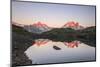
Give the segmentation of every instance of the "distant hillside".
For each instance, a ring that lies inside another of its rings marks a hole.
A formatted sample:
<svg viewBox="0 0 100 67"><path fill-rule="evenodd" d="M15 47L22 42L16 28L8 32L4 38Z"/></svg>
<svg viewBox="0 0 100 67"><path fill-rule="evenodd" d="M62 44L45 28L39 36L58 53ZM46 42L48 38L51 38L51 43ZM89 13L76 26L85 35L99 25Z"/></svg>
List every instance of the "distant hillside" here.
<svg viewBox="0 0 100 67"><path fill-rule="evenodd" d="M40 37L39 34L34 33L30 32L29 32L22 27L17 26L12 24L12 32L13 32L20 35L32 38L39 38Z"/></svg>
<svg viewBox="0 0 100 67"><path fill-rule="evenodd" d="M71 41L75 39L76 35L76 31L74 29L68 28L55 28L51 30L46 32L42 33L42 36L47 36L47 38L60 41ZM73 33L74 33L74 34L73 35Z"/></svg>
<svg viewBox="0 0 100 67"><path fill-rule="evenodd" d="M95 32L96 30L96 26L90 26L92 27L88 27L82 30L84 32Z"/></svg>
<svg viewBox="0 0 100 67"><path fill-rule="evenodd" d="M12 32L14 32L21 35L21 34L24 35L29 35L29 36L33 34L31 33L30 33L22 28L23 27L15 26L17 25L12 25Z"/></svg>
<svg viewBox="0 0 100 67"><path fill-rule="evenodd" d="M78 30L78 37L81 41L85 43L87 40L87 43L92 44L90 45L95 47L96 45L95 46L96 42L96 26L91 26L93 27L89 27L82 30Z"/></svg>

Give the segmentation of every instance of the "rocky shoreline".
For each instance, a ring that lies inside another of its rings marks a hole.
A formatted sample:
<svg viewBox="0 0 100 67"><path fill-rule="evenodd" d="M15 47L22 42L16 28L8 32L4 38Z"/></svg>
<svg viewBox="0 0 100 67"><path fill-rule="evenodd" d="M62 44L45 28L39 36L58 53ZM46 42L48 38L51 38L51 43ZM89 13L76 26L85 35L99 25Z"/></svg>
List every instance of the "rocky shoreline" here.
<svg viewBox="0 0 100 67"><path fill-rule="evenodd" d="M17 34L13 32L12 37L12 67L20 66L27 65L31 65L32 63L32 61L28 58L24 52L31 46L32 46L33 40L30 38L26 36Z"/></svg>

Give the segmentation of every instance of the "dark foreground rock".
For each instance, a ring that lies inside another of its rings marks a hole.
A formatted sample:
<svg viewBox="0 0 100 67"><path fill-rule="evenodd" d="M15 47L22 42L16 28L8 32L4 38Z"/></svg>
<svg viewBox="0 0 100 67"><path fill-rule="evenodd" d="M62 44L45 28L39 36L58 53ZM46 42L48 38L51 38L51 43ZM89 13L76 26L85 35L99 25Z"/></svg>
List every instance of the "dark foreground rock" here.
<svg viewBox="0 0 100 67"><path fill-rule="evenodd" d="M17 34L13 32L12 37L12 67L20 66L24 65L28 65L32 64L32 61L29 59L28 58L24 52L31 46L32 46L33 40L34 39L32 39L27 36Z"/></svg>

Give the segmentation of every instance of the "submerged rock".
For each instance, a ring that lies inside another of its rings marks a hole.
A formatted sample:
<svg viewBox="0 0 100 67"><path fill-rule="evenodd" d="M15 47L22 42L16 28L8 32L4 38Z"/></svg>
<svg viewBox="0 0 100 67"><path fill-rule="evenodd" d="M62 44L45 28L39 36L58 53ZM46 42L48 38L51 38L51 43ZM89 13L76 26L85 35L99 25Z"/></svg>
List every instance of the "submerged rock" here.
<svg viewBox="0 0 100 67"><path fill-rule="evenodd" d="M56 50L60 50L62 49L56 46L54 46L52 47Z"/></svg>

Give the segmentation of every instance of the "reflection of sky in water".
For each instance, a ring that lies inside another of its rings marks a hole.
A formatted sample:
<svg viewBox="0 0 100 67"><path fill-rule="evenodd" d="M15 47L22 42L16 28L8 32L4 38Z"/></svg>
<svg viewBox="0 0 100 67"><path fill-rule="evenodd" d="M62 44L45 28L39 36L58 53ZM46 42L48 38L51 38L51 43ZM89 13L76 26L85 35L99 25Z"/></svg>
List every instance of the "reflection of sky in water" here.
<svg viewBox="0 0 100 67"><path fill-rule="evenodd" d="M53 63L67 62L80 61L88 61L95 60L95 48L93 47L91 47L83 43L78 43L78 47L74 48L70 48L67 46L62 42L55 42L47 40L43 41L44 40L41 41L37 44L38 41L36 39L36 43L29 48L25 51L26 54L29 58L30 59L32 60L33 64L37 63L38 64ZM53 47L54 45L60 48L61 48L61 50L57 50L53 49ZM42 43L42 45L39 45L39 43ZM72 43L71 41L70 44ZM76 43L75 41L74 43Z"/></svg>

